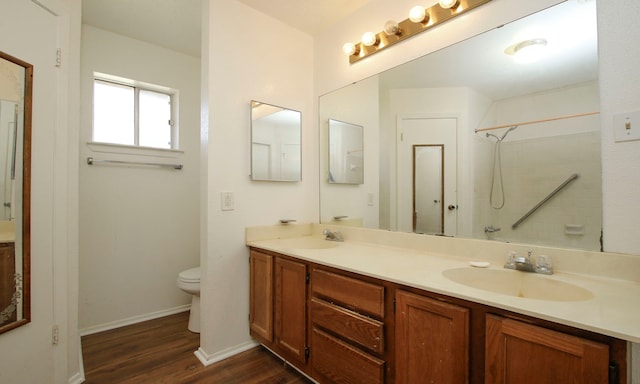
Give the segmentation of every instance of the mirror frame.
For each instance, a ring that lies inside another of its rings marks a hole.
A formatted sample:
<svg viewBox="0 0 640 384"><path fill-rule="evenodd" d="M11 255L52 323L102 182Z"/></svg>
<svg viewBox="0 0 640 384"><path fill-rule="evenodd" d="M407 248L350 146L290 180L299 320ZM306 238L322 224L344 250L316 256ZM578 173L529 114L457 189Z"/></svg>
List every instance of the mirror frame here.
<svg viewBox="0 0 640 384"><path fill-rule="evenodd" d="M29 323L31 320L31 275L31 261L30 257L31 243L30 229L31 195L31 147L32 123L33 79L33 65L0 51L0 58L4 59L24 68L25 72L24 77L24 90L23 125L22 130L23 140L22 163L23 170L22 175L22 208L21 212L22 220L22 237L20 246L22 250L22 291L21 296L22 314L21 318L13 322L0 327L0 334Z"/></svg>

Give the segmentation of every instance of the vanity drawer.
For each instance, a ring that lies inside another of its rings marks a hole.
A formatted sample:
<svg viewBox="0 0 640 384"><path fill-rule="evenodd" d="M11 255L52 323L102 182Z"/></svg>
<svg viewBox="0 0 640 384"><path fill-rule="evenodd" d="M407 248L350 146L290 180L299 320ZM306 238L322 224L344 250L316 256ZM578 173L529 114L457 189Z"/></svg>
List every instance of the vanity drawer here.
<svg viewBox="0 0 640 384"><path fill-rule="evenodd" d="M384 383L384 379L385 365L384 361L368 354L316 328L313 328L312 335L312 363L314 371L333 383L370 384Z"/></svg>
<svg viewBox="0 0 640 384"><path fill-rule="evenodd" d="M369 314L380 318L384 318L384 287L380 285L365 282L357 279L318 269L314 269L311 281L313 297L326 298L328 301L337 303L356 312Z"/></svg>
<svg viewBox="0 0 640 384"><path fill-rule="evenodd" d="M317 298L312 298L311 305L312 320L315 325L330 331L373 352L380 354L384 353L384 340L383 323L379 321L364 316Z"/></svg>

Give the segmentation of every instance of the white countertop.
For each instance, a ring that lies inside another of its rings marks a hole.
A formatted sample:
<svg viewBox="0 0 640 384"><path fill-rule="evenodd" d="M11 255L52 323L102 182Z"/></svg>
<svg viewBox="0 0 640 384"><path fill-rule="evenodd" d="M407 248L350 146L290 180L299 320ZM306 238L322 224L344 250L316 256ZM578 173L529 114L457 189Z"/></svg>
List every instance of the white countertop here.
<svg viewBox="0 0 640 384"><path fill-rule="evenodd" d="M481 261L476 257L453 256L424 249L415 249L381 244L373 242L352 240L345 236L345 241L325 249L304 248L304 241L316 242L325 240L320 236L301 236L299 232L292 238L277 238L269 239L247 236L247 245L275 252L308 261L396 283L487 305L611 336L640 344L640 283L634 281L576 273L557 271L551 276L537 275L541 278L551 279L572 284L590 291L593 295L591 299L576 301L552 301L524 298L482 290L457 283L445 277L442 272L454 268L475 268L469 265L469 261ZM514 273L526 273L518 271L504 270L501 259L484 259L492 264L488 268Z"/></svg>
<svg viewBox="0 0 640 384"><path fill-rule="evenodd" d="M15 237L14 222L12 221L0 221L0 243L8 243L15 242Z"/></svg>

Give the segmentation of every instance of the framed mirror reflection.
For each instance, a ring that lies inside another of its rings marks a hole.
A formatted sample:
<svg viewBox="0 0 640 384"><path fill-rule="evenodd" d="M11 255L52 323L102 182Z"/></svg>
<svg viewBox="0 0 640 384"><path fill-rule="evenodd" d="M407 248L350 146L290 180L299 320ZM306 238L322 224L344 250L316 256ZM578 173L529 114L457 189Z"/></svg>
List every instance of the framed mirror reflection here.
<svg viewBox="0 0 640 384"><path fill-rule="evenodd" d="M30 193L31 115L33 66L0 50L0 239L0 334L25 324L31 320L30 299Z"/></svg>
<svg viewBox="0 0 640 384"><path fill-rule="evenodd" d="M364 180L364 163L363 128L362 126L333 119L329 119L328 125L329 127L329 183L356 184L362 184Z"/></svg>
<svg viewBox="0 0 640 384"><path fill-rule="evenodd" d="M251 179L258 181L289 181L293 182L301 180L301 112L257 101L251 101Z"/></svg>

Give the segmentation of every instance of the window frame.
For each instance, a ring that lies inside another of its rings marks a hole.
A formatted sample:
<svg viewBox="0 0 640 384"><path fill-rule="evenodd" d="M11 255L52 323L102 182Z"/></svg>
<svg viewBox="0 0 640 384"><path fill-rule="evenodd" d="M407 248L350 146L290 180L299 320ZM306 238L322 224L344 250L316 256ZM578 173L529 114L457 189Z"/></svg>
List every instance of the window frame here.
<svg viewBox="0 0 640 384"><path fill-rule="evenodd" d="M92 108L92 122L91 139L93 143L122 146L136 148L146 148L158 150L180 150L178 108L179 94L178 90L167 87L124 78L106 74L94 72L93 76L92 87L92 99L95 104L93 93L96 82L118 85L132 88L134 92L134 128L134 144L127 144L99 141L95 141L95 128L94 113L95 107ZM139 99L141 90L162 94L169 97L170 109L170 117L169 121L170 131L170 148L147 146L141 146L139 142Z"/></svg>

